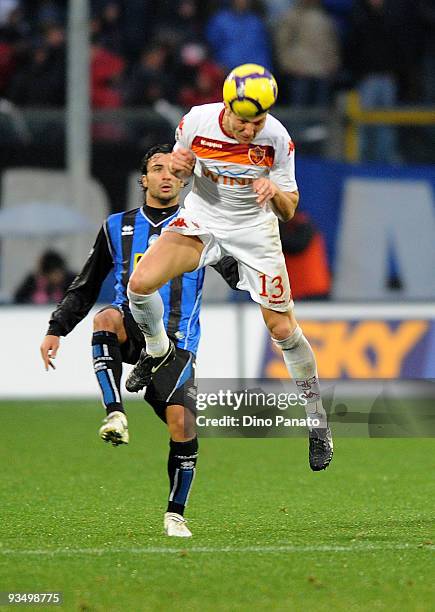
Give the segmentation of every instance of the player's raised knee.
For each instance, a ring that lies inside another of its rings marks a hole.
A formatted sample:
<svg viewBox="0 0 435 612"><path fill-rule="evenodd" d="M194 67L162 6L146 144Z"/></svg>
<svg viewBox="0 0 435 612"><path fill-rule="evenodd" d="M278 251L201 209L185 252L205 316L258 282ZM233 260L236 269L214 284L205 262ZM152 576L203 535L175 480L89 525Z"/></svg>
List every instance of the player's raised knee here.
<svg viewBox="0 0 435 612"><path fill-rule="evenodd" d="M160 286L154 286L150 279L148 279L146 275L141 275L133 273L128 284L128 291L140 295L147 295L157 290Z"/></svg>

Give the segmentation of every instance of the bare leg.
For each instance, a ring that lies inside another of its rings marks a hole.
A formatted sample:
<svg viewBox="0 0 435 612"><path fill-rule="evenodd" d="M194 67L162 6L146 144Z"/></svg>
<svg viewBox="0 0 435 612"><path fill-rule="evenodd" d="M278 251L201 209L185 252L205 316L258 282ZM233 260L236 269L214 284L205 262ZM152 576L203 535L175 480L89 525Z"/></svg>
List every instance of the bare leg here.
<svg viewBox="0 0 435 612"><path fill-rule="evenodd" d="M166 410L166 419L171 439L177 442L186 442L194 438L196 434L195 421L195 417L190 411L190 410L180 405L170 405Z"/></svg>
<svg viewBox="0 0 435 612"><path fill-rule="evenodd" d="M292 309L285 312L280 312L268 309L262 306L260 306L263 318L273 340L284 340L297 328L297 323Z"/></svg>
<svg viewBox="0 0 435 612"><path fill-rule="evenodd" d="M132 274L129 281L129 289L135 293L145 295L155 291L172 279L186 272L194 271L198 266L204 246L200 239L195 236L187 236L168 231L163 233L144 254Z"/></svg>

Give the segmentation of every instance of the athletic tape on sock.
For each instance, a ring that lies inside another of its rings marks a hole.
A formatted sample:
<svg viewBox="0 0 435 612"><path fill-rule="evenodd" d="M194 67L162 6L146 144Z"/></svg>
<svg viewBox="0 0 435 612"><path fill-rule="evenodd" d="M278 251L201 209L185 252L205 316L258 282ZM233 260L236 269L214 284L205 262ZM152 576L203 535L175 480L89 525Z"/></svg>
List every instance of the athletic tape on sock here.
<svg viewBox="0 0 435 612"><path fill-rule="evenodd" d="M101 392L103 403L106 409L106 414L115 410L124 411L121 398L120 385L122 370L122 358L118 339L116 333L105 331L93 332L92 342L93 366Z"/></svg>
<svg viewBox="0 0 435 612"><path fill-rule="evenodd" d="M322 402L315 358L314 354L310 345L303 333L301 328L297 326L292 334L287 338L283 340L272 339L274 343L282 349L284 361L290 374L298 388L299 394L305 398L306 402L305 409L307 416L320 420L319 428L323 428L327 426L326 415Z"/></svg>
<svg viewBox="0 0 435 612"><path fill-rule="evenodd" d="M168 461L168 473L170 481L170 489L167 512L176 512L182 515L187 504L195 475L196 471L196 465L198 454L198 441L196 437L188 442L180 442L170 441L170 451Z"/></svg>

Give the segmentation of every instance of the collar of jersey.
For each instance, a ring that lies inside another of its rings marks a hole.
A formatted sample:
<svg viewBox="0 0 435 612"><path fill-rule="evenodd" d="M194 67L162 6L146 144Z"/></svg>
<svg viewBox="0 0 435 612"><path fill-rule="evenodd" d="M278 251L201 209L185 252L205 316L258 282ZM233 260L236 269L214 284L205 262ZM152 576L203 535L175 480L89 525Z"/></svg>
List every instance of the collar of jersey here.
<svg viewBox="0 0 435 612"><path fill-rule="evenodd" d="M154 223L145 213L143 207L139 208L142 215L153 227L157 227L161 225L167 221L168 220L176 216L179 212L181 207L179 206L177 210L171 215L167 217L166 217L159 222L158 223Z"/></svg>
<svg viewBox="0 0 435 612"><path fill-rule="evenodd" d="M225 106L221 111L219 115L219 119L218 119L221 130L226 137L236 141L237 142L235 138L228 133L224 128L223 123L223 118L225 110Z"/></svg>

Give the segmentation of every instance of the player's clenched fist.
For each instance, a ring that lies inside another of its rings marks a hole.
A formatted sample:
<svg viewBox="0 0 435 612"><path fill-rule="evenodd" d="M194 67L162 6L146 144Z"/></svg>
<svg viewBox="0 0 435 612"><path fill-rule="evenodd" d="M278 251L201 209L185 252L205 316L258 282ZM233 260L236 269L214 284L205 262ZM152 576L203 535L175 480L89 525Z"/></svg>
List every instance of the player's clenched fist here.
<svg viewBox="0 0 435 612"><path fill-rule="evenodd" d="M196 159L195 155L190 150L183 148L179 148L172 152L169 167L170 172L182 180L188 179L192 174Z"/></svg>
<svg viewBox="0 0 435 612"><path fill-rule="evenodd" d="M253 181L253 188L258 197L257 197L256 201L261 207L268 201L272 199L277 193L278 189L276 185L269 179L265 178L260 178Z"/></svg>
<svg viewBox="0 0 435 612"><path fill-rule="evenodd" d="M48 371L50 366L52 369L56 369L52 361L56 356L59 347L60 341L59 337L54 335L46 335L40 347L41 356L43 360L45 367L46 371Z"/></svg>

